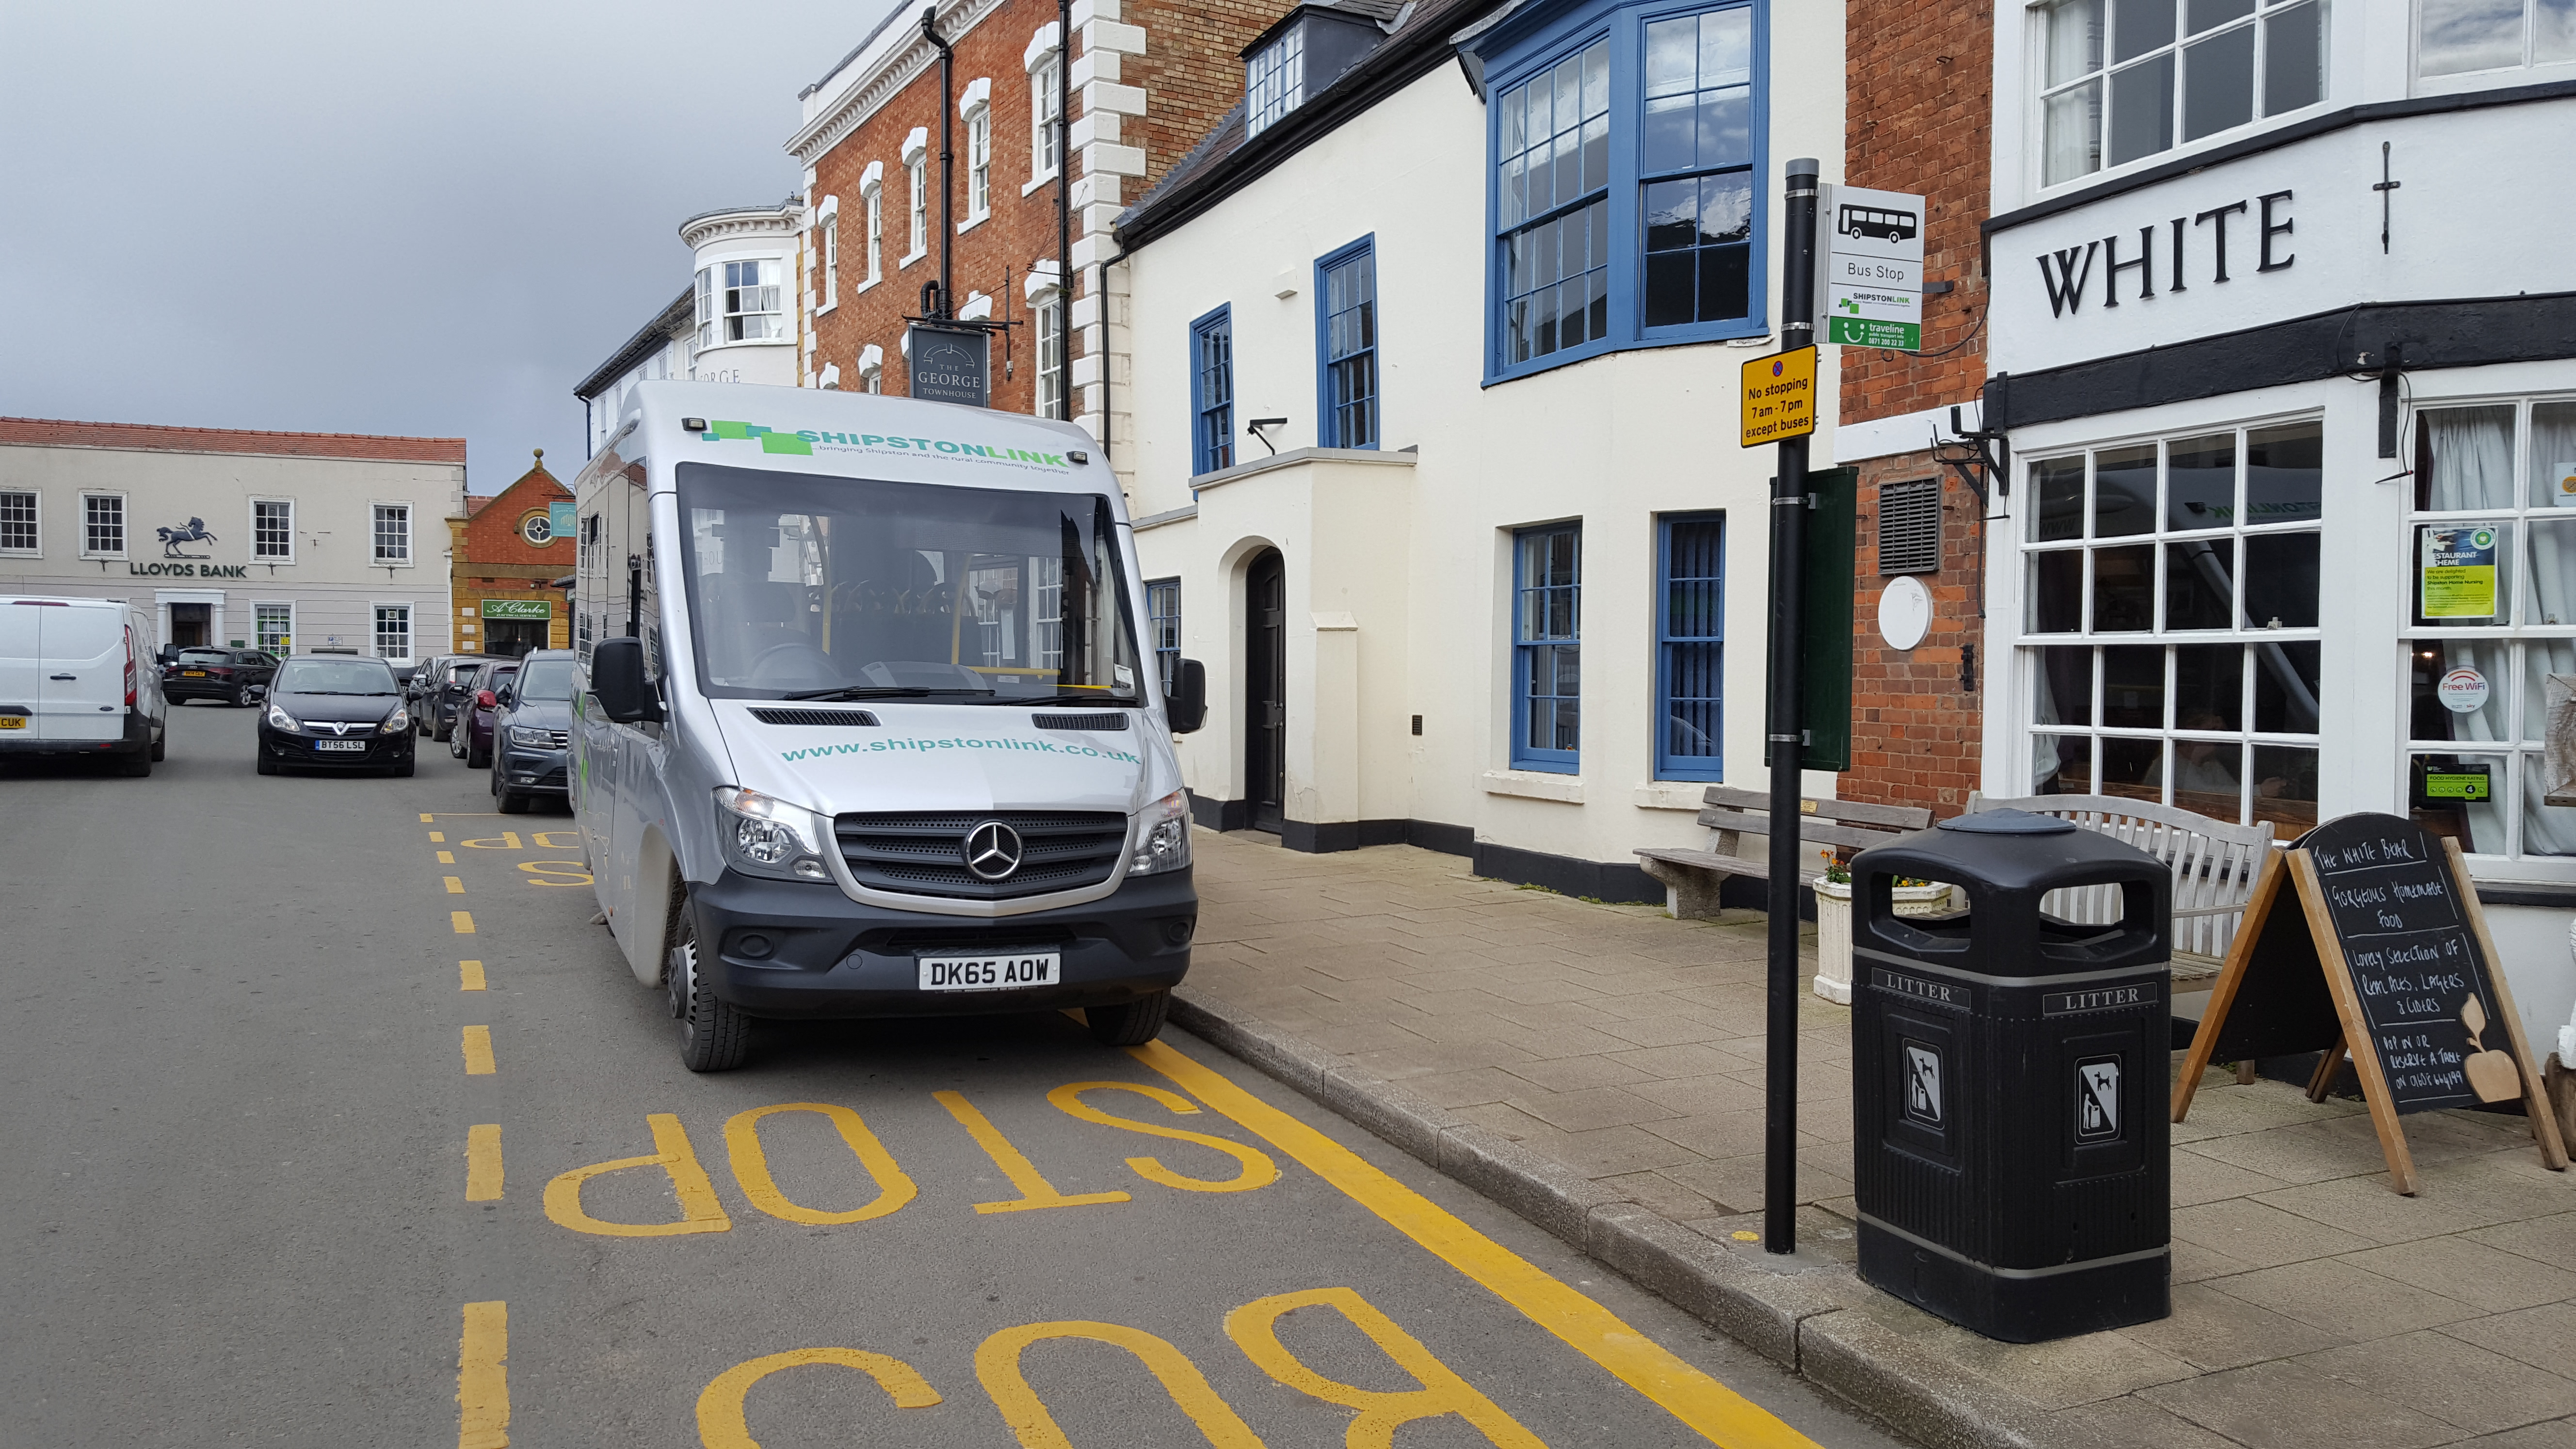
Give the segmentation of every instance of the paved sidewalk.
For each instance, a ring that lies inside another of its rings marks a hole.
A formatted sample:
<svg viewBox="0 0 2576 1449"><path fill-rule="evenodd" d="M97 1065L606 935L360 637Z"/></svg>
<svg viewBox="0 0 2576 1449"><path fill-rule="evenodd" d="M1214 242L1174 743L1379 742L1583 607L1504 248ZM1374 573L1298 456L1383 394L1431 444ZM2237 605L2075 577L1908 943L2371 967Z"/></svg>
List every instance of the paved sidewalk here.
<svg viewBox="0 0 2576 1449"><path fill-rule="evenodd" d="M1873 1406L1928 1441L2164 1445L2179 1449L2413 1449L2446 1444L2576 1449L2576 1175L2543 1171L2521 1118L2446 1111L2407 1119L2424 1193L2411 1201L2391 1193L2368 1117L2356 1102L2310 1105L2294 1087L2212 1072L2174 1138L2174 1316L2155 1324L2042 1345L1993 1344L1870 1290L1853 1276L1848 1010L1805 995L1800 1056L1801 1255L1828 1261L1794 1280L1812 1315L1788 1342L1890 1359L1900 1388ZM1587 1182L1574 1221L1629 1202L1742 1260L1716 1265L1756 1283L1762 1178L1763 921L1748 911L1721 922L1673 922L1655 907L1594 904L1472 877L1465 860L1398 845L1323 856L1285 852L1260 835L1194 833L1204 913L1188 995L1213 1011L1266 1024L1329 1053L1355 1083L1383 1079L1445 1121L1473 1123ZM1907 1403L1931 1397L1949 1409L1909 1423ZM1942 1369L1974 1377L1938 1394L1924 1384Z"/></svg>

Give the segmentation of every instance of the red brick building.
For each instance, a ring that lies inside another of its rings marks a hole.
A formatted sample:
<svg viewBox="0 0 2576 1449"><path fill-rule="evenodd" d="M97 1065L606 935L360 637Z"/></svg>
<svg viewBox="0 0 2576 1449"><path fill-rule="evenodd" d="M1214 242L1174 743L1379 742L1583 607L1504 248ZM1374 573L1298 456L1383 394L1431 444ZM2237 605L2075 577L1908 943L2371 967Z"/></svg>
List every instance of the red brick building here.
<svg viewBox="0 0 2576 1449"><path fill-rule="evenodd" d="M532 467L495 496L466 496L463 514L447 518L451 541L450 572L457 652L518 656L536 648L568 648L571 644L569 614L563 594L551 582L574 572L576 543L567 533L557 536L549 505L572 502L573 494L542 466L543 449L537 449Z"/></svg>
<svg viewBox="0 0 2576 1449"><path fill-rule="evenodd" d="M1923 336L1920 354L1842 346L1837 459L1859 468L1859 533L1856 565L1853 769L1841 778L1839 793L1854 800L1929 806L1940 816L1957 814L1979 782L1987 661L1979 657L1986 511L1968 476L1935 455L1965 456L1969 447L1932 448L1933 437L1950 438L1949 408L1974 430L1984 381L1987 280L1981 269L1981 228L1989 198L1993 11L1971 0L1854 0L1846 17L1848 118L1844 177L1848 184L1926 194ZM1917 579L1930 594L1933 621L1918 645L1903 651L1888 646L1878 623L1883 591L1900 576Z"/></svg>
<svg viewBox="0 0 2576 1449"><path fill-rule="evenodd" d="M1123 378L1123 315L1098 292L1099 262L1114 252L1110 223L1243 95L1242 47L1289 6L1228 0L1082 0L1071 8L1070 84L1059 84L1058 55L1066 40L1055 0L950 0L935 7L936 32L953 52L951 93L942 97L940 50L925 33L920 9L899 9L802 97L803 121L787 148L807 166L799 286L803 317L799 377L806 386L906 394L906 318L924 314L924 285L939 278L943 231L950 246L950 287L957 317L1011 323L992 337L992 406L1050 414L1069 390L1070 413L1099 436ZM1053 300L1067 266L1059 243L1058 188L1067 187L1074 292L1071 338L1061 337ZM952 178L942 207L942 115L948 118ZM1060 103L1069 109L1063 137L1050 122Z"/></svg>

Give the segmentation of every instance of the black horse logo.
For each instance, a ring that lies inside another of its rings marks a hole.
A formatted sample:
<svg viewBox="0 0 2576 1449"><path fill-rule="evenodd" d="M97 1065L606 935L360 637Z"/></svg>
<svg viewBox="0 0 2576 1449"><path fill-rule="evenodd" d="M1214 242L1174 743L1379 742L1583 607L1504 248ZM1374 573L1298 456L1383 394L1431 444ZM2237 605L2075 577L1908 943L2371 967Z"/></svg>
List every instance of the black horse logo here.
<svg viewBox="0 0 2576 1449"><path fill-rule="evenodd" d="M180 551L181 544L199 541L219 541L216 536L206 529L201 518L192 517L184 528L160 527L155 530L165 547L165 559L202 559L212 557L208 554L191 554Z"/></svg>

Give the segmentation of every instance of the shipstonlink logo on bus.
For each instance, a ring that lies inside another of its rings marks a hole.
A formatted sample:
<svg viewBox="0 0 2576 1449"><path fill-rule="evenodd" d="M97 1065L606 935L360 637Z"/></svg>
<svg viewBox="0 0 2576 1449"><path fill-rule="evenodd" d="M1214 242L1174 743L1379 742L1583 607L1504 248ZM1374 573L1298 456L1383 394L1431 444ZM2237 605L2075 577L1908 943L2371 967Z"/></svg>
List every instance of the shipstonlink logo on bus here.
<svg viewBox="0 0 2576 1449"><path fill-rule="evenodd" d="M757 441L764 453L811 456L815 443L929 452L1028 463L1059 468L1068 466L1063 454L922 437L819 431L780 432L765 426L730 420L710 420L706 431L699 435L702 441Z"/></svg>

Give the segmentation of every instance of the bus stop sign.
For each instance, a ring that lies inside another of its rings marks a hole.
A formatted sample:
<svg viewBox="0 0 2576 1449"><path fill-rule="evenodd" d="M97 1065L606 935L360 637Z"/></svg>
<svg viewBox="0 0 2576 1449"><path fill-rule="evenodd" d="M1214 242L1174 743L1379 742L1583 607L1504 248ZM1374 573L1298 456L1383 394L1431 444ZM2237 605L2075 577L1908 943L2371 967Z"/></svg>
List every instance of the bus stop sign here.
<svg viewBox="0 0 2576 1449"><path fill-rule="evenodd" d="M1838 185L1826 188L1823 215L1825 273L1818 290L1829 323L1823 341L1906 351L1920 351L1924 247L1922 233L1928 219L1924 196Z"/></svg>

